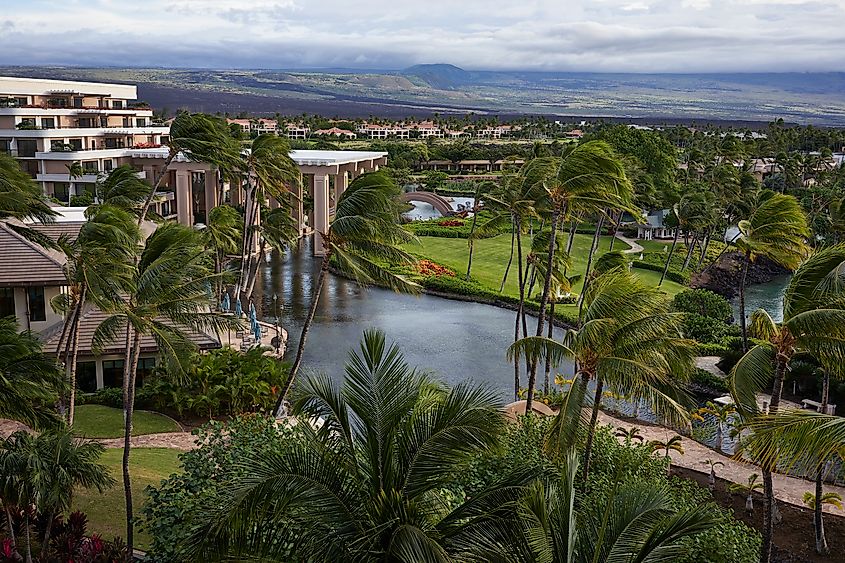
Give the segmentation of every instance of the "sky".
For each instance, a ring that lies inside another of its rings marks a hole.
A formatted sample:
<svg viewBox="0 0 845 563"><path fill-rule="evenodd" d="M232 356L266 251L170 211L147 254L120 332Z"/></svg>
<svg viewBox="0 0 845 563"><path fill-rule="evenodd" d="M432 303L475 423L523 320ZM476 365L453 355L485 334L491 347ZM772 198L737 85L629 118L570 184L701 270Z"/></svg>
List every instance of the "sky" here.
<svg viewBox="0 0 845 563"><path fill-rule="evenodd" d="M845 71L845 0L308 0L0 0L0 65L52 65L214 68L304 68L399 69L418 63L450 63L466 69L619 72L716 72Z"/></svg>

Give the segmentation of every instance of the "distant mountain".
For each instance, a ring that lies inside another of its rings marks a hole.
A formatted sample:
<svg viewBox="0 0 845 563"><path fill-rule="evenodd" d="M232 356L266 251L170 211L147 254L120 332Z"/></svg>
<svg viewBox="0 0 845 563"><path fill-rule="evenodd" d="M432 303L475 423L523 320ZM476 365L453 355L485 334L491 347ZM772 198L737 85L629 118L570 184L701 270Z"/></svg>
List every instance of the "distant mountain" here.
<svg viewBox="0 0 845 563"><path fill-rule="evenodd" d="M424 81L428 86L438 89L455 89L473 82L473 78L472 73L454 65L448 64L419 64L400 71L403 76L416 77Z"/></svg>

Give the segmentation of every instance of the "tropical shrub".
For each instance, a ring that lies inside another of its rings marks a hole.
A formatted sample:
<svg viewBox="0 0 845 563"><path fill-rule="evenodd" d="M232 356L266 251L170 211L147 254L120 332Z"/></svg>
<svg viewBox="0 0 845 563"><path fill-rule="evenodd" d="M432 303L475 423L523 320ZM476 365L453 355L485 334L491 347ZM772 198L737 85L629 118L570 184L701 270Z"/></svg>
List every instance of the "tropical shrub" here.
<svg viewBox="0 0 845 563"><path fill-rule="evenodd" d="M114 408L122 408L123 404L122 389L118 387L105 387L93 393L77 395L77 404L94 404L106 406Z"/></svg>
<svg viewBox="0 0 845 563"><path fill-rule="evenodd" d="M733 314L733 310L729 302L723 297L711 291L704 289L688 289L679 293L673 298L672 305L673 310L705 317L718 320L725 323L731 321Z"/></svg>
<svg viewBox="0 0 845 563"><path fill-rule="evenodd" d="M701 343L718 343L726 336L733 335L738 327L734 327L714 318L694 313L685 313L683 323L683 332L685 337L695 340Z"/></svg>
<svg viewBox="0 0 845 563"><path fill-rule="evenodd" d="M708 371L701 368L696 368L692 374L691 381L693 383L719 392L728 393L729 390L727 385L726 380Z"/></svg>
<svg viewBox="0 0 845 563"><path fill-rule="evenodd" d="M39 553L37 561L65 561L77 563L118 563L126 560L126 546L120 538L107 541L97 534L88 534L88 518L83 512L75 511L65 519L63 515L56 515L51 525L51 536L48 547L48 553ZM0 563L16 563L24 560L24 555L18 550L23 550L25 542L21 541L24 522L21 510L10 510L11 522L18 532L16 545L11 539L0 532ZM36 511L31 517L40 525L36 528L46 527L46 518ZM36 540L41 534L37 534L31 538L34 548L38 548Z"/></svg>
<svg viewBox="0 0 845 563"><path fill-rule="evenodd" d="M419 274L423 276L455 276L454 270L430 260L423 259L418 261L416 266Z"/></svg>
<svg viewBox="0 0 845 563"><path fill-rule="evenodd" d="M227 422L211 421L193 433L199 447L180 455L183 471L170 476L158 486L147 489L148 498L143 507L143 526L153 538L146 559L153 562L170 562L180 560L175 551L189 535L190 516L226 491L224 484L225 479L242 475L243 471L238 462L248 453L268 454L284 451L299 438L299 430L292 426L276 424L274 418L256 414L246 414L232 419Z"/></svg>
<svg viewBox="0 0 845 563"><path fill-rule="evenodd" d="M185 378L176 379L164 370L158 370L139 391L136 400L138 404L181 417L187 414L210 418L220 415L236 415L247 412L268 412L274 405L279 391L287 378L288 366L272 357L264 355L264 349L254 348L243 354L229 347L225 347L205 354L196 354Z"/></svg>

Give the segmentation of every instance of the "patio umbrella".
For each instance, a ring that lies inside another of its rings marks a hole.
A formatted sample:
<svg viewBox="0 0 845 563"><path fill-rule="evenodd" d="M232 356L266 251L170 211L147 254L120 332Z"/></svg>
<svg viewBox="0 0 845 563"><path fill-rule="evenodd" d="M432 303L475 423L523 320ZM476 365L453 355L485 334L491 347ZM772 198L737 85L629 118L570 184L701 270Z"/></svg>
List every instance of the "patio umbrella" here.
<svg viewBox="0 0 845 563"><path fill-rule="evenodd" d="M241 303L240 297L237 297L235 307L235 312L236 316L240 317L242 315L243 311Z"/></svg>
<svg viewBox="0 0 845 563"><path fill-rule="evenodd" d="M228 312L231 306L230 297L228 292L225 292L221 306L221 310L224 312Z"/></svg>
<svg viewBox="0 0 845 563"><path fill-rule="evenodd" d="M257 324L257 317L256 310L253 304L251 303L250 302L249 313L249 317L252 324Z"/></svg>

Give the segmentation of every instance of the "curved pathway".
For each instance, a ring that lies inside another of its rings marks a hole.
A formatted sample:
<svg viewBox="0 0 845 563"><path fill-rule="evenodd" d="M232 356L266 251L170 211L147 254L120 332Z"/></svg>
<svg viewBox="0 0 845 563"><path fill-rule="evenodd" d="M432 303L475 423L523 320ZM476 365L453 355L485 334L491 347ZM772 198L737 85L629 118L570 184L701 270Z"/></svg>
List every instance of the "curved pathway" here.
<svg viewBox="0 0 845 563"><path fill-rule="evenodd" d="M708 459L721 461L725 465L716 470L716 476L736 483L745 484L752 473L761 473L758 467L737 461L729 456L720 453L690 438L684 437L682 444L685 452L684 456L674 451L670 452L671 461L673 465L705 473L709 473L709 466L704 462ZM773 482L777 499L804 508L803 496L806 491L814 491L814 481L778 474L773 474ZM665 441L678 433L670 429L658 426L640 426L634 421L621 420L603 412L599 412L599 424L610 425L616 428L629 429L633 426L637 426L646 442L653 440ZM824 488L825 492L837 492L845 497L845 487L834 486L826 483ZM825 511L842 516L842 511L825 505Z"/></svg>
<svg viewBox="0 0 845 563"><path fill-rule="evenodd" d="M626 237L616 232L615 236L617 239L629 245L630 249L622 251L625 254L638 254L644 252L644 247L642 246L634 240Z"/></svg>

